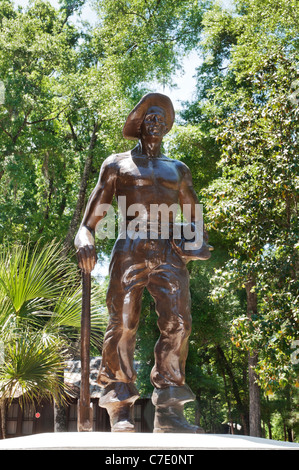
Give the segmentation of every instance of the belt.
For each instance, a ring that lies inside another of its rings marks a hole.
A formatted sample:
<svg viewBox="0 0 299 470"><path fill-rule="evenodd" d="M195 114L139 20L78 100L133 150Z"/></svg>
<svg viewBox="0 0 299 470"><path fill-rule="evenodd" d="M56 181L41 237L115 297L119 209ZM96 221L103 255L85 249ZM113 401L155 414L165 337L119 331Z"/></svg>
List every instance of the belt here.
<svg viewBox="0 0 299 470"><path fill-rule="evenodd" d="M174 231L174 223L162 223L159 221L155 222L139 219L125 219L125 225L126 231L129 236L134 235L134 231L138 237L139 234L141 238L153 238L172 239ZM121 232L123 232L124 226L121 227ZM134 224L131 225L129 224L134 221Z"/></svg>

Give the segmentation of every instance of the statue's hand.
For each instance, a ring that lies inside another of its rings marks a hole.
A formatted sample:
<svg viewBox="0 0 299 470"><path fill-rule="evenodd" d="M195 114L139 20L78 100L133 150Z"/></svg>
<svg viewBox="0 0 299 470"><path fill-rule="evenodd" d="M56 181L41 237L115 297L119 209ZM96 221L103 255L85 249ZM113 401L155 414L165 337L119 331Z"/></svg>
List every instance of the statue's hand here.
<svg viewBox="0 0 299 470"><path fill-rule="evenodd" d="M86 245L78 248L76 253L78 261L79 268L85 272L89 273L93 270L95 266L97 261L97 257L96 252L94 245Z"/></svg>
<svg viewBox="0 0 299 470"><path fill-rule="evenodd" d="M85 226L81 227L76 236L75 241L76 253L78 261L79 268L85 272L90 273L94 268L97 261L97 258L94 241L94 238L92 234Z"/></svg>

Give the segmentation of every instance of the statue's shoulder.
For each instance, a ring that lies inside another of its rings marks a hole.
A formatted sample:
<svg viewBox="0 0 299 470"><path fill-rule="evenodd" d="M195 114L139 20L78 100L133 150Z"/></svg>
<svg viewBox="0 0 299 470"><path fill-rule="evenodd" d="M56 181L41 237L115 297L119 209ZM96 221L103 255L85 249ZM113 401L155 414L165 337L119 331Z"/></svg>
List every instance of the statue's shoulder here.
<svg viewBox="0 0 299 470"><path fill-rule="evenodd" d="M190 173L190 170L188 166L183 162L179 160L175 159L173 159L174 164L176 167L176 168L183 176Z"/></svg>
<svg viewBox="0 0 299 470"><path fill-rule="evenodd" d="M125 159L130 158L131 154L131 153L129 150L128 152L118 153L112 154L105 159L102 165L103 170L104 168L113 170L113 169L117 170L119 167L120 162Z"/></svg>

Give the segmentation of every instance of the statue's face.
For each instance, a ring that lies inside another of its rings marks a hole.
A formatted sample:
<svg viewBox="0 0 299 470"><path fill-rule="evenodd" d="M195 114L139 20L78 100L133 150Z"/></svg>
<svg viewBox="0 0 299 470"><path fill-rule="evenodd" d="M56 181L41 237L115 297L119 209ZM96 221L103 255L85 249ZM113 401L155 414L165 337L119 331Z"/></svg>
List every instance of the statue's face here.
<svg viewBox="0 0 299 470"><path fill-rule="evenodd" d="M151 106L147 111L144 118L143 122L141 126L141 136L158 136L163 137L167 132L165 111L161 108L157 106Z"/></svg>

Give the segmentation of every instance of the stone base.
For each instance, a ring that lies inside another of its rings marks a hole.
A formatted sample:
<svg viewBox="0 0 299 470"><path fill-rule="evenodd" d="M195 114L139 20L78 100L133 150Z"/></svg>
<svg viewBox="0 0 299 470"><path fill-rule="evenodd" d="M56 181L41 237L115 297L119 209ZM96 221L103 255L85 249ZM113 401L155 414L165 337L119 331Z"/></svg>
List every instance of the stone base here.
<svg viewBox="0 0 299 470"><path fill-rule="evenodd" d="M179 434L125 433L92 432L59 432L55 433L46 433L0 440L0 450L90 450L113 451L151 451L156 452L162 450L166 450L173 454L179 451L200 450L299 450L299 444L245 436L234 435L200 434Z"/></svg>

